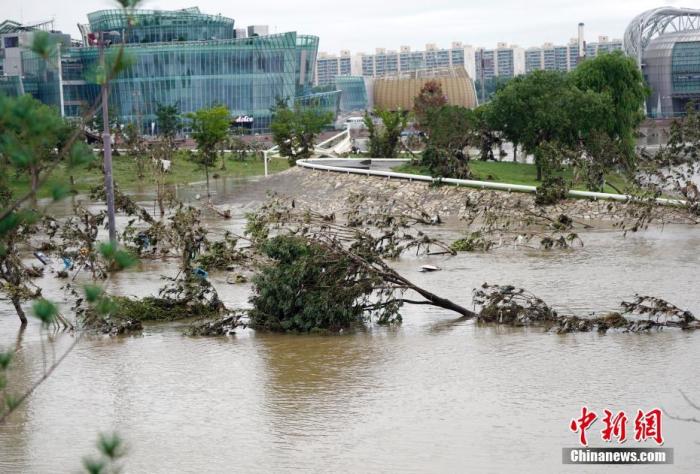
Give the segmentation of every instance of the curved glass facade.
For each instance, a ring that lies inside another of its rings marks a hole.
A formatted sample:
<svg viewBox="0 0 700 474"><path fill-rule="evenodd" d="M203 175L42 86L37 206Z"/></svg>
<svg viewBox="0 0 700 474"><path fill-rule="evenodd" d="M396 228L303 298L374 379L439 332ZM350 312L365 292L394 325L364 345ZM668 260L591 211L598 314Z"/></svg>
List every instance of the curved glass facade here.
<svg viewBox="0 0 700 474"><path fill-rule="evenodd" d="M369 108L368 96L366 87L365 78L361 76L335 76L335 87L342 92L340 102L340 110L344 112L363 111Z"/></svg>
<svg viewBox="0 0 700 474"><path fill-rule="evenodd" d="M676 43L673 48L672 57L672 78L673 92L676 94L691 94L700 95L700 41L694 41L690 42Z"/></svg>
<svg viewBox="0 0 700 474"><path fill-rule="evenodd" d="M647 101L647 114L652 117L671 117L683 115L686 110L686 106L689 101L699 102L700 98L700 30L663 34L651 40L643 53L643 62L642 69L644 76L652 91L651 95Z"/></svg>
<svg viewBox="0 0 700 474"><path fill-rule="evenodd" d="M157 105L177 105L183 114L216 104L225 104L233 116L246 115L254 117L253 130L260 131L269 128L271 109L276 103L276 98L293 98L296 92L297 49L295 32L280 35L216 41L130 45L125 48L133 64L111 83L110 99L121 122L135 122L146 126L155 119ZM93 100L98 90L88 82L64 86L67 106L75 99ZM81 48L70 52L72 57L78 56L83 71L72 71L71 75L89 72L99 59L99 50L95 48ZM76 109L66 110L66 115L75 115Z"/></svg>
<svg viewBox="0 0 700 474"><path fill-rule="evenodd" d="M178 41L202 41L220 39L234 39L234 20L226 17L202 14L197 7L175 11L137 10L128 15L124 10L103 10L91 13L88 17L91 32L95 33L115 31L124 34L124 43L154 43Z"/></svg>
<svg viewBox="0 0 700 474"><path fill-rule="evenodd" d="M103 10L88 15L90 26L82 28L88 46L66 49L61 56L59 77L51 78L52 87L44 90L54 90L54 85L60 92L60 106L64 116L77 117L99 96L99 87L91 78L100 61L100 52L96 44L101 32L108 33L114 44L107 53L115 52L124 35L124 48L132 65L110 82L110 107L118 116L119 122L139 124L144 131L150 131L158 105L177 105L182 115L213 105L225 105L234 119L245 116L252 132L268 132L274 106L280 98L290 105L316 106L337 113L339 93L315 94L312 88L319 40L316 36L299 35L295 32L235 39L234 20L222 16L204 15L194 8L177 11L161 11L139 10L128 16L120 10Z"/></svg>

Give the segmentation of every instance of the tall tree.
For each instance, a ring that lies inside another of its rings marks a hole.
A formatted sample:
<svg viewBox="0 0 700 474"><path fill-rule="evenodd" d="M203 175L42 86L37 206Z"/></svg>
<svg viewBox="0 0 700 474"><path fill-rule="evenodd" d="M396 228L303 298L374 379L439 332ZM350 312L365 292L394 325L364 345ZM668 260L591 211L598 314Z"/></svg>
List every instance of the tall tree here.
<svg viewBox="0 0 700 474"><path fill-rule="evenodd" d="M612 113L606 125L605 130L613 140L619 140L631 166L635 155L635 131L644 118L643 106L645 98L649 95L649 90L635 61L621 52L615 52L608 54L603 54L593 59L584 60L571 74L571 80L576 87L583 91L591 91L608 96L612 103Z"/></svg>
<svg viewBox="0 0 700 474"><path fill-rule="evenodd" d="M553 144L573 150L594 131L604 129L611 119L612 104L609 96L589 90L581 91L563 74L551 71L536 71L528 75L510 82L496 94L489 106L499 117L494 122L503 134L514 143L520 143L526 152L535 156L538 180L542 179L542 164L538 158L543 155L539 149L541 145L547 143L549 148Z"/></svg>
<svg viewBox="0 0 700 474"><path fill-rule="evenodd" d="M437 109L433 109L428 112L426 120L427 135L426 146L422 156L422 163L429 168L433 176L453 177L465 179L471 177L468 163L470 159L468 149L478 141L479 134L475 127L476 121L473 111L459 106L444 106Z"/></svg>
<svg viewBox="0 0 700 474"><path fill-rule="evenodd" d="M433 110L441 108L447 104L447 99L439 82L434 80L430 80L424 84L420 91L419 95L414 98L414 107L413 112L420 127L422 128L425 126L428 119L428 114Z"/></svg>
<svg viewBox="0 0 700 474"><path fill-rule="evenodd" d="M188 114L192 131L192 137L196 141L198 149L195 155L196 161L205 168L206 179L207 195L210 199L209 167L214 165L216 161L220 144L227 138L230 125L230 118L228 109L222 105L218 105L208 108L201 109L193 113Z"/></svg>
<svg viewBox="0 0 700 474"><path fill-rule="evenodd" d="M380 119L381 123L379 127L368 113L365 114L364 121L369 133L369 152L371 157L378 158L393 158L397 156L402 131L406 128L407 122L406 114L400 110L396 111L387 111L378 109L373 113Z"/></svg>
<svg viewBox="0 0 700 474"><path fill-rule="evenodd" d="M156 108L156 122L158 133L165 145L163 148L164 158L171 161L175 150L175 139L182 126L182 121L177 104L169 105L158 104Z"/></svg>
<svg viewBox="0 0 700 474"><path fill-rule="evenodd" d="M311 158L315 145L316 137L323 131L324 127L334 121L332 112L326 112L319 108L313 107L308 108L297 106L290 108L282 101L278 101L278 106L274 109L272 122L270 126L275 144L279 147L280 154L288 158L290 165L294 165L297 159Z"/></svg>

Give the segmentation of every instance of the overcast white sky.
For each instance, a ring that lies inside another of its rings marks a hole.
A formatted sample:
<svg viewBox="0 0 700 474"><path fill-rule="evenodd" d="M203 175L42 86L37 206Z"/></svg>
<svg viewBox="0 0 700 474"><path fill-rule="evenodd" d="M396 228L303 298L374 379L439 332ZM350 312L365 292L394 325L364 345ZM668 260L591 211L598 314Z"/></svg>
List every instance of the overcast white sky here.
<svg viewBox="0 0 700 474"><path fill-rule="evenodd" d="M586 39L593 42L600 34L620 39L628 23L638 13L658 6L669 5L693 7L695 2L690 0L406 0L255 0L251 1L217 0L144 0L142 8L159 9L174 9L197 6L205 13L220 14L235 19L238 26L253 24L269 24L272 32L294 31L321 36L320 50L335 53L342 49L349 49L353 52L373 52L376 47L394 49L404 44L417 49L430 42L446 47L454 40L477 46L493 47L499 40L525 47L538 46L545 42L564 43L577 34L577 23L586 22ZM0 19L12 19L25 22L54 19L57 28L78 37L77 22L86 22L86 13L116 6L115 0L0 0Z"/></svg>

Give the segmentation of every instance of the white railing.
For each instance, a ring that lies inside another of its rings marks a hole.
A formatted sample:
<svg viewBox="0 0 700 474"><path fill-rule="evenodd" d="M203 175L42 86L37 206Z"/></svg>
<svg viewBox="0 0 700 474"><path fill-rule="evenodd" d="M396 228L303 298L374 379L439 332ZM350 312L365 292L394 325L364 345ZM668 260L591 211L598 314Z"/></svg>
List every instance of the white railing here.
<svg viewBox="0 0 700 474"><path fill-rule="evenodd" d="M311 169L333 172L371 176L375 176L413 181L420 181L434 183L442 183L481 189L487 189L511 192L535 193L537 188L534 186L514 184L450 178L434 178L430 176L386 171L321 164L325 162L340 162L344 161L353 162L366 161L366 158L317 158L315 159L305 159L297 160L296 164L301 167ZM606 200L626 202L639 199L629 195L573 190L568 191L569 197ZM680 206L687 205L686 201L676 199L656 198L656 203L663 205ZM410 162L406 159L370 159L371 162L385 162L400 164Z"/></svg>

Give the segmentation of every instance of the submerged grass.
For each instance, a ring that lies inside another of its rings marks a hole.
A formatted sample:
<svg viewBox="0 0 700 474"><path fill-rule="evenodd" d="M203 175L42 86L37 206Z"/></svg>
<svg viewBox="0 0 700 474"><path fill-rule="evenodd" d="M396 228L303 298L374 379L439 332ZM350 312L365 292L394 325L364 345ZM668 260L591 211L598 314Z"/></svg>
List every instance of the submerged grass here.
<svg viewBox="0 0 700 474"><path fill-rule="evenodd" d="M73 188L75 192L84 193L103 181L102 174L97 165L100 161L99 156L92 166L81 167L70 170L63 166L57 167L48 179L46 185L41 187L39 194L40 198L51 196L51 190L58 185L66 186L70 184L72 175L74 184ZM138 178L136 160L132 157L123 155L113 156L113 170L115 183L123 190L127 191L155 185L154 177L147 171L143 179ZM184 153L179 153L172 161L171 168L165 179L165 185L186 184L205 180L205 170L188 159ZM226 155L225 170L221 170L221 160L210 169L210 175L217 174L222 177L241 177L258 176L264 174L264 163L261 158L247 159L243 161L233 159L232 155ZM19 195L29 191L29 176L21 172L10 181L10 188L14 195ZM268 164L270 174L288 169L289 165L286 159L271 159Z"/></svg>
<svg viewBox="0 0 700 474"><path fill-rule="evenodd" d="M214 318L220 316L220 311L210 305L202 304L190 304L186 301L176 301L154 297L148 297L141 299L133 299L126 297L112 297L119 308L116 317L125 320L136 320L144 322L163 322L194 318Z"/></svg>

